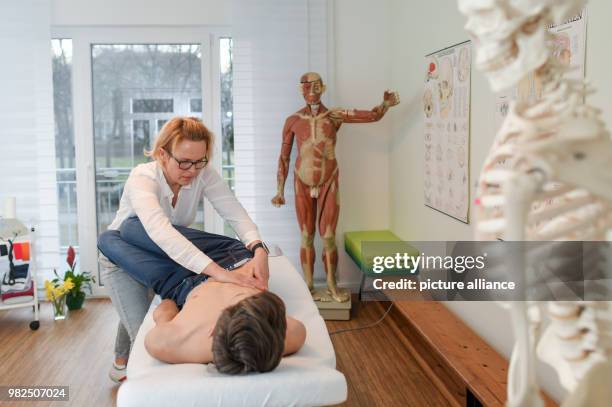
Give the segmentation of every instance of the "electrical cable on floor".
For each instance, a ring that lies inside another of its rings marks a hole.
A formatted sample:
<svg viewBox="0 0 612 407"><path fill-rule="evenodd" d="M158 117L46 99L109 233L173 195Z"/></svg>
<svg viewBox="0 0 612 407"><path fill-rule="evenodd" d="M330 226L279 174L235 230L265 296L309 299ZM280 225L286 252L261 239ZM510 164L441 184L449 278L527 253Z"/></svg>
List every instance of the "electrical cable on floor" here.
<svg viewBox="0 0 612 407"><path fill-rule="evenodd" d="M381 323L390 311L393 306L393 302L392 301L388 308L379 320L371 324L359 327L349 328L337 330L329 333L330 336L335 334L347 332L352 331L365 329L373 327Z"/></svg>

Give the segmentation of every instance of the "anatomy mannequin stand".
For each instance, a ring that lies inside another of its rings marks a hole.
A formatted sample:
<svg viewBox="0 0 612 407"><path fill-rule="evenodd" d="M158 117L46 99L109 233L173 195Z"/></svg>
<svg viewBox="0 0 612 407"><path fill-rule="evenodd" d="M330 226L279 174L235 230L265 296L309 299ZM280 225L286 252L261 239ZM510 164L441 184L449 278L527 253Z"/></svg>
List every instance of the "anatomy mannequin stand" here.
<svg viewBox="0 0 612 407"><path fill-rule="evenodd" d="M395 92L386 91L381 104L370 110L360 110L335 108L329 109L321 103L321 97L325 90L325 86L319 74L312 72L303 75L300 80L300 90L307 105L286 119L283 135L277 175L278 181L277 195L272 199L272 204L278 207L285 204L284 193L284 185L288 174L290 157L294 139L297 141L298 154L295 165L294 178L295 200L296 212L301 233L300 259L306 282L316 301L345 303L350 300L350 294L336 286L336 271L338 259L335 236L339 213L339 173L335 153L337 133L343 123L367 123L379 121L386 113L389 108L399 103L399 95ZM315 257L314 238L317 224L323 244L323 254L322 258L327 278L327 289L315 293L313 282L314 264Z"/></svg>

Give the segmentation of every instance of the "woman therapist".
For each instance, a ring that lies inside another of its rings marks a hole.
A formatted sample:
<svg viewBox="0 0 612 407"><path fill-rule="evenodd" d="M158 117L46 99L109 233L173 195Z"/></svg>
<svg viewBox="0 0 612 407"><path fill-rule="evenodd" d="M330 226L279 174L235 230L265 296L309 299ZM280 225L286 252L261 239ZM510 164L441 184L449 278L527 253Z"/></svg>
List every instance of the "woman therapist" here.
<svg viewBox="0 0 612 407"><path fill-rule="evenodd" d="M112 302L120 317L115 346L115 360L109 375L116 383L125 379L125 368L132 344L148 310L152 299L151 286L163 290L174 289L194 275L204 274L222 282L231 282L244 286L267 289L269 276L267 250L260 237L256 226L218 173L207 165L212 153L213 136L198 118L176 117L167 122L161 130L152 150L144 153L155 160L136 166L131 172L126 182L115 219L97 242L101 252L99 260L104 281L108 285ZM204 232L186 227L194 222L198 206L203 197L207 198L216 210L231 226L242 242L228 237ZM238 268L243 272L235 273L227 271Z"/></svg>

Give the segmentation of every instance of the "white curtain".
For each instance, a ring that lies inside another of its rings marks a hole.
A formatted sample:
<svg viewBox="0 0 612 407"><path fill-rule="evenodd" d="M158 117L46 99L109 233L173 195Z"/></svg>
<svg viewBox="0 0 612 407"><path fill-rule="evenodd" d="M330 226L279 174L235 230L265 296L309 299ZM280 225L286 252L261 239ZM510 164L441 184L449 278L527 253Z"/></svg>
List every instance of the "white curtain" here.
<svg viewBox="0 0 612 407"><path fill-rule="evenodd" d="M17 203L17 218L27 225L36 227L36 237L34 253L38 284L51 275L53 268L57 266L59 246L56 179L55 172L55 153L50 22L50 0L6 0L0 2L0 169L0 214L4 209L5 197L15 196Z"/></svg>
<svg viewBox="0 0 612 407"><path fill-rule="evenodd" d="M280 208L273 207L269 200L276 194L276 178L284 121L291 114L305 105L298 88L299 79L302 74L309 71L317 71L326 79L331 70L328 65L328 8L326 0L233 0L232 19L234 46L234 145L236 169L236 195L257 224L265 240L279 245L295 266L299 267L300 234L294 207L293 172L297 147L294 143L289 175L285 185L286 205Z"/></svg>

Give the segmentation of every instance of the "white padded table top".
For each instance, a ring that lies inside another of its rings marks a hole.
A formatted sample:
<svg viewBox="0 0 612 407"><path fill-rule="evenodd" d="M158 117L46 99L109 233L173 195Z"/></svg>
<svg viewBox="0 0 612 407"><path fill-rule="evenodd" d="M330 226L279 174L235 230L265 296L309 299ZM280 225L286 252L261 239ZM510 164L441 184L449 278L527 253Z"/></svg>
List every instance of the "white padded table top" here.
<svg viewBox="0 0 612 407"><path fill-rule="evenodd" d="M315 406L335 404L345 401L347 397L347 385L344 375L335 369L336 361L334 350L325 325L300 274L284 256L270 258L270 276L269 289L284 300L288 314L304 323L307 333L305 344L299 352L284 358L274 371L262 374L251 374L243 376L231 376L218 373L212 364L168 364L159 361L149 355L144 346L144 339L147 333L154 325L152 314L159 301L159 296L155 299L139 331L130 356L127 368L128 379L122 384L118 392L117 403L118 407L139 406L281 406Z"/></svg>

